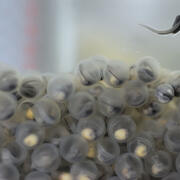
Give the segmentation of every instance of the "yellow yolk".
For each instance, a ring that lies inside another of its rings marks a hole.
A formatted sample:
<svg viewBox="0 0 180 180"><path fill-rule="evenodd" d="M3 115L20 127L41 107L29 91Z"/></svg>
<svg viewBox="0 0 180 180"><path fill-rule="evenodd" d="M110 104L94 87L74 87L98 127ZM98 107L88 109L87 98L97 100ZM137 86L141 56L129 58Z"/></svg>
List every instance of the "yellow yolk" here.
<svg viewBox="0 0 180 180"><path fill-rule="evenodd" d="M145 157L147 154L147 147L144 145L140 145L136 147L138 148L135 149L135 154L139 157Z"/></svg>
<svg viewBox="0 0 180 180"><path fill-rule="evenodd" d="M60 174L60 175L58 179L59 180L72 180L73 179L70 173L64 173Z"/></svg>
<svg viewBox="0 0 180 180"><path fill-rule="evenodd" d="M24 138L24 144L27 146L31 147L35 146L38 142L38 137L34 134L30 134L30 135Z"/></svg>
<svg viewBox="0 0 180 180"><path fill-rule="evenodd" d="M119 129L114 132L114 137L118 140L122 140L120 141L127 139L128 134L126 129Z"/></svg>
<svg viewBox="0 0 180 180"><path fill-rule="evenodd" d="M117 84L117 79L113 76L111 76L110 80L111 84Z"/></svg>
<svg viewBox="0 0 180 180"><path fill-rule="evenodd" d="M95 146L92 142L90 145L89 143L89 148L88 152L87 157L92 158L94 158L96 155L96 151Z"/></svg>
<svg viewBox="0 0 180 180"><path fill-rule="evenodd" d="M26 112L26 117L31 120L35 119L34 118L34 114L31 108L29 108Z"/></svg>
<svg viewBox="0 0 180 180"><path fill-rule="evenodd" d="M162 168L160 164L154 164L152 167L152 172L155 176L156 175L163 170L162 169Z"/></svg>
<svg viewBox="0 0 180 180"><path fill-rule="evenodd" d="M64 100L65 99L65 95L64 92L59 92L57 96L57 99L60 100Z"/></svg>
<svg viewBox="0 0 180 180"><path fill-rule="evenodd" d="M81 131L81 136L87 140L94 140L95 139L95 135L92 129L88 128L86 128Z"/></svg>
<svg viewBox="0 0 180 180"><path fill-rule="evenodd" d="M78 180L90 180L90 178L89 178L85 175L79 175L77 179Z"/></svg>

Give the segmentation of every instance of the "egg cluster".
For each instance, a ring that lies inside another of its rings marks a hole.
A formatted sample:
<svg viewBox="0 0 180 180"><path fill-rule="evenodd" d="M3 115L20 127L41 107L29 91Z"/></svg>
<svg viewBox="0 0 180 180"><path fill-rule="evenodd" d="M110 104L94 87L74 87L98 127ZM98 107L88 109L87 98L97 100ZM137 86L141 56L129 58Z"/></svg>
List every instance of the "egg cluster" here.
<svg viewBox="0 0 180 180"><path fill-rule="evenodd" d="M131 66L129 66L121 61L113 61L101 56L94 56L80 62L76 67L72 73L48 74L33 74L24 75L18 74L15 70L7 68L0 68L0 180L156 180L180 180L180 174L180 71L173 72L160 66L159 62L155 59L151 57L144 57Z"/></svg>

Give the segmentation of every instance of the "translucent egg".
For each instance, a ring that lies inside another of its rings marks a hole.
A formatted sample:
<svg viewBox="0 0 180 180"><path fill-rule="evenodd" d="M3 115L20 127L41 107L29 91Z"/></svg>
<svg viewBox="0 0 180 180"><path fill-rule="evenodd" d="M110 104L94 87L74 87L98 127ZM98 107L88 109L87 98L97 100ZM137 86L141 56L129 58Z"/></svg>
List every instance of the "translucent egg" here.
<svg viewBox="0 0 180 180"><path fill-rule="evenodd" d="M147 88L141 81L135 80L130 80L132 81L128 81L125 85L124 88L125 96L125 100L128 106L133 107L139 107L145 104L147 101L149 97L149 93Z"/></svg>
<svg viewBox="0 0 180 180"><path fill-rule="evenodd" d="M161 178L167 176L172 167L172 160L170 156L167 152L163 151L157 151L152 153L148 156L147 157L145 160L145 168L148 173L152 176L157 178Z"/></svg>
<svg viewBox="0 0 180 180"><path fill-rule="evenodd" d="M60 109L56 103L51 99L47 97L44 97L35 102L34 107L33 105L33 110L35 118L36 121L41 124L43 123L46 124L57 124L61 119L61 113Z"/></svg>
<svg viewBox="0 0 180 180"><path fill-rule="evenodd" d="M109 61L107 64L106 68L105 68L103 73L104 75L104 81L109 85L113 87L118 87L122 85L123 83L129 79L129 69L128 65L124 63L121 61Z"/></svg>
<svg viewBox="0 0 180 180"><path fill-rule="evenodd" d="M145 138L141 137L137 137L135 138L128 143L127 148L128 146L128 151L132 153L133 153L140 158L144 158L148 156L148 154L152 152L154 149L153 142L152 142L149 140Z"/></svg>
<svg viewBox="0 0 180 180"><path fill-rule="evenodd" d="M75 73L80 81L83 85L90 85L94 84L103 79L103 71L106 66L107 59L105 57L99 56L94 56L80 62L77 66L75 70Z"/></svg>
<svg viewBox="0 0 180 180"><path fill-rule="evenodd" d="M102 117L98 116L93 116L93 117L83 120L81 120L78 122L76 132L80 134L81 136L87 140L94 140L100 137L104 136L106 128L105 130L105 123Z"/></svg>
<svg viewBox="0 0 180 180"><path fill-rule="evenodd" d="M98 169L96 165L93 161L87 160L86 161L78 162L72 165L71 170L71 174L75 180L94 180L98 179L98 173L99 175Z"/></svg>
<svg viewBox="0 0 180 180"><path fill-rule="evenodd" d="M0 70L0 90L2 91L9 92L13 92L17 89L19 81L19 77L17 72L13 70L7 69L3 69L5 70Z"/></svg>
<svg viewBox="0 0 180 180"><path fill-rule="evenodd" d="M63 137L60 142L60 153L63 158L67 161L71 163L72 163L84 160L86 156L88 153L88 143L81 137L77 135L72 135L64 137Z"/></svg>
<svg viewBox="0 0 180 180"><path fill-rule="evenodd" d="M114 163L117 157L120 153L120 148L118 144L112 139L108 137L104 137L106 138L99 139L97 142L97 157L98 161L102 164L110 165Z"/></svg>
<svg viewBox="0 0 180 180"><path fill-rule="evenodd" d="M60 102L61 102L68 99L74 92L76 88L74 82L74 77L69 74L61 74L58 76L56 76L51 79L48 83L47 90L47 95L55 100L55 101Z"/></svg>
<svg viewBox="0 0 180 180"><path fill-rule="evenodd" d="M95 111L95 101L94 97L89 94L86 92L78 92L72 96L69 101L68 108L69 111L73 118L78 119L78 120L83 118L87 118L92 115Z"/></svg>
<svg viewBox="0 0 180 180"><path fill-rule="evenodd" d="M16 136L16 141L22 145L26 148L28 149L32 149L41 143L44 138L44 129L36 123L34 122L23 122L25 123L21 123L18 127L16 131L15 138Z"/></svg>
<svg viewBox="0 0 180 180"><path fill-rule="evenodd" d="M112 117L108 122L108 132L109 136L113 138L115 140L120 143L124 143L129 141L135 134L136 130L136 125L130 116L124 115L117 115L119 116Z"/></svg>
<svg viewBox="0 0 180 180"><path fill-rule="evenodd" d="M115 172L118 176L120 179L127 180L136 180L140 178L143 172L143 165L140 159L135 155L131 153L127 153L120 155L117 159L117 160L115 164Z"/></svg>
<svg viewBox="0 0 180 180"><path fill-rule="evenodd" d="M109 117L111 117L117 114L118 114L122 113L125 107L125 102L123 96L124 95L122 91L120 90L113 89L111 88L107 88L109 89L104 89L104 90L100 95L98 98L98 109L102 115Z"/></svg>
<svg viewBox="0 0 180 180"><path fill-rule="evenodd" d="M156 89L156 90L155 94L157 98L160 103L167 103L171 101L173 99L174 95L174 91L173 87L169 84L163 84L159 85Z"/></svg>
<svg viewBox="0 0 180 180"><path fill-rule="evenodd" d="M56 146L52 144L46 143L44 143L36 148L33 152L31 157L32 163L32 167L38 170L38 171L45 172L51 172L57 169L59 166L61 162L61 159L60 159L58 150Z"/></svg>
<svg viewBox="0 0 180 180"><path fill-rule="evenodd" d="M150 83L158 79L161 73L161 68L159 63L155 58L147 56L148 57L144 57L137 62L136 65L136 70L138 78L142 81L146 83Z"/></svg>
<svg viewBox="0 0 180 180"><path fill-rule="evenodd" d="M23 120L21 121L28 120L33 120L35 119L33 110L34 102L35 101L24 100L21 102L20 103L17 108L18 118L20 118Z"/></svg>
<svg viewBox="0 0 180 180"><path fill-rule="evenodd" d="M36 99L44 95L46 89L44 79L40 76L30 75L28 76L23 78L21 82L20 83L19 88L19 92L22 97L32 99Z"/></svg>

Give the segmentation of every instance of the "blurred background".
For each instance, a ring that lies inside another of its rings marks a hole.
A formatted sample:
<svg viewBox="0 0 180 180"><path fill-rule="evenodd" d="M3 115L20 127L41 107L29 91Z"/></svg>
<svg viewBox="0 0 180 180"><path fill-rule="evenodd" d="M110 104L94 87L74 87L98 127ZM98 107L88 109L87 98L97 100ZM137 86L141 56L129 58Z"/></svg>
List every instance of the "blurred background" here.
<svg viewBox="0 0 180 180"><path fill-rule="evenodd" d="M176 16L180 14L180 0L14 0L0 0L0 61L13 66L22 71L33 70L37 70L43 72L56 72L63 71L70 72L78 61L93 55L103 55L114 60L119 59L126 62L131 63L143 56L149 55L155 57L166 67L173 69L180 69L180 33L176 35L161 36L154 34L139 26L138 23L146 24L158 29L167 29L171 27Z"/></svg>

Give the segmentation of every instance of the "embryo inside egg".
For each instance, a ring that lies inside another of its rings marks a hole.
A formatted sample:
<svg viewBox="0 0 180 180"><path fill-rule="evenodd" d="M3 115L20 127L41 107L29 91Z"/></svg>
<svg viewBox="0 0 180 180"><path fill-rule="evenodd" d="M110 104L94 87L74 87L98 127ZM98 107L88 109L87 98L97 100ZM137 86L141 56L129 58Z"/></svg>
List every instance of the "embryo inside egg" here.
<svg viewBox="0 0 180 180"><path fill-rule="evenodd" d="M174 73L169 70L164 75L165 68L161 66L156 59L149 57L144 57L131 66L125 64L121 62L112 62L106 58L92 57L87 60L80 62L73 73L56 75L51 78L44 79L43 75L24 77L23 74L13 79L17 82L12 83L13 78L8 82L17 85L16 92L22 98L16 98L14 92L5 87L0 93L0 125L2 142L0 145L0 179L7 180L20 180L19 176L26 180L36 180L40 175L48 180L109 180L113 179L132 180L141 180L145 177L149 180L154 178L165 179L174 176L180 178L180 162L179 158L180 148L180 140L179 135L180 125L179 121L180 117L179 109L180 105L180 100L177 92L180 83L177 79L179 72ZM11 143L16 143L20 150L12 152L8 150ZM22 159L17 161L16 155ZM0 71L0 79L3 79L2 74ZM132 75L131 67L134 67ZM176 169L172 166L176 164Z"/></svg>

